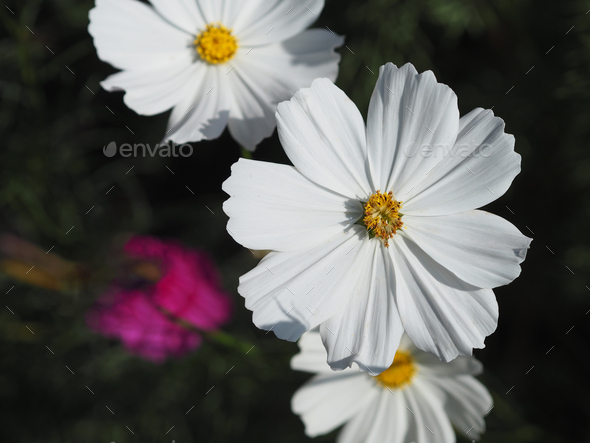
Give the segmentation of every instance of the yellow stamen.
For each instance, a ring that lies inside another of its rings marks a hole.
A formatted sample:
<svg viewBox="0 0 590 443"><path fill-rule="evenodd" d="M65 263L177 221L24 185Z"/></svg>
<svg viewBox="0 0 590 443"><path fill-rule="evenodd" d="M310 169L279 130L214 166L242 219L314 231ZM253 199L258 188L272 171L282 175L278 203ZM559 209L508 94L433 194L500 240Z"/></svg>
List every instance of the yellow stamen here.
<svg viewBox="0 0 590 443"><path fill-rule="evenodd" d="M385 247L389 247L388 240L404 225L400 218L404 215L399 212L402 207L402 202L394 200L392 191L386 194L382 193L378 190L375 194L371 195L364 207L364 212L365 216L363 220L364 224L372 237L376 237L383 241Z"/></svg>
<svg viewBox="0 0 590 443"><path fill-rule="evenodd" d="M211 64L217 64L224 63L233 58L238 48L238 44L237 40L232 34L232 30L227 28L219 23L215 24L208 24L205 29L197 36L194 42L197 51L202 59Z"/></svg>
<svg viewBox="0 0 590 443"><path fill-rule="evenodd" d="M415 375L416 371L416 366L414 362L414 359L410 353L406 351L397 351L392 364L389 368L380 374L374 377L382 387L387 388L399 389L404 387L410 383Z"/></svg>

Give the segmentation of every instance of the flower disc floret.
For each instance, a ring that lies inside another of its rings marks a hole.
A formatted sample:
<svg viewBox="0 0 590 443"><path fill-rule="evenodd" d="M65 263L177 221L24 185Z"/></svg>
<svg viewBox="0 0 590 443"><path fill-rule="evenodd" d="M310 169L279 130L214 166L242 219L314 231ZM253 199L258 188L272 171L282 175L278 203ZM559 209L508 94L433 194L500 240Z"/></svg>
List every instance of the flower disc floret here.
<svg viewBox="0 0 590 443"><path fill-rule="evenodd" d="M402 207L402 203L393 198L393 191L386 194L379 191L372 195L364 206L364 212L365 216L363 220L364 224L372 237L376 237L383 241L385 247L389 246L388 241L403 225L401 218L404 215L399 212Z"/></svg>
<svg viewBox="0 0 590 443"><path fill-rule="evenodd" d="M211 64L218 64L227 62L233 58L238 48L238 43L236 38L232 34L232 30L227 28L219 23L207 25L205 30L198 35L194 42L197 51L202 59Z"/></svg>
<svg viewBox="0 0 590 443"><path fill-rule="evenodd" d="M400 389L410 384L416 373L416 366L414 362L414 359L410 353L406 351L397 351L392 365L386 370L380 374L374 377L381 386L392 389Z"/></svg>

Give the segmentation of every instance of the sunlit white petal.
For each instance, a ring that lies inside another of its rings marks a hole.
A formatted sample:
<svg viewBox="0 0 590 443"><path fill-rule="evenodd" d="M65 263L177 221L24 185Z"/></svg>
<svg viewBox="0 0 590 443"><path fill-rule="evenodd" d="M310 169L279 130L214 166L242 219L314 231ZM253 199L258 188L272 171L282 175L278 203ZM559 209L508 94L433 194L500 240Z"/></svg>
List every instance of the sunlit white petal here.
<svg viewBox="0 0 590 443"><path fill-rule="evenodd" d="M484 417L491 409L493 405L493 401L491 395L484 386L471 376L463 375L441 378L436 374L432 374L432 376L425 378L423 382L432 386L428 388L436 387L439 391L445 395L445 409L450 419L457 428L465 435L469 438L478 439L485 430L485 424Z"/></svg>
<svg viewBox="0 0 590 443"><path fill-rule="evenodd" d="M344 375L331 373L318 375L313 378L301 388L297 392L292 400L292 410L296 413L301 415L306 427L306 434L312 437L326 433L346 422L363 408L377 396L377 392L373 390L374 382L363 374L351 372Z"/></svg>
<svg viewBox="0 0 590 443"><path fill-rule="evenodd" d="M374 188L388 191L392 189L401 200L405 200L406 193L439 162L440 158L425 158L418 155L411 155L416 151L421 151L423 147L436 146L453 146L456 140L459 124L459 113L456 94L447 86L438 82L430 70L419 74L412 64L407 64L398 69L392 62L380 67L378 80L371 98L367 122L367 134L368 158L373 179Z"/></svg>
<svg viewBox="0 0 590 443"><path fill-rule="evenodd" d="M405 330L418 348L432 353L447 362L461 355L471 355L472 348L484 348L484 338L496 330L498 315L498 304L491 289L480 289L464 282L436 262L414 243L401 236L390 250L397 271L396 288L396 301Z"/></svg>
<svg viewBox="0 0 590 443"><path fill-rule="evenodd" d="M199 141L205 139L213 139L219 137L225 128L229 117L230 98L229 91L224 87L223 68L217 66L213 68L207 68L204 76L195 95L194 105L178 123L169 127L165 136L165 140L172 140L178 143L184 143L192 141Z"/></svg>
<svg viewBox="0 0 590 443"><path fill-rule="evenodd" d="M515 138L511 135L504 133L504 120L494 116L493 111L477 108L461 118L459 125L459 133L454 146L449 150L445 147L427 154L437 155L440 160L432 170L404 196L406 213L417 215L441 215L452 214L481 207L497 199L505 193L515 177L520 171L520 155L514 151ZM417 157L421 156L421 152L411 152Z"/></svg>
<svg viewBox="0 0 590 443"><path fill-rule="evenodd" d="M407 227L405 234L418 244L422 250L461 279L477 287L492 288L510 283L520 274L520 264L525 258L531 239L526 237L513 225L502 218L487 212L475 210L457 214L435 217L428 217L407 215L404 219Z"/></svg>
<svg viewBox="0 0 590 443"><path fill-rule="evenodd" d="M317 20L324 7L324 0L303 0L294 2L293 0L250 0L239 2L241 7L240 13L232 24L236 34L240 36L243 45L248 46L269 45L267 44L283 41L289 39L308 27Z"/></svg>
<svg viewBox="0 0 590 443"><path fill-rule="evenodd" d="M303 32L285 41L261 47L255 47L237 54L231 68L228 67L226 77L231 81L234 101L229 118L229 131L240 144L252 151L262 139L271 135L276 125L275 113L278 104L303 85L310 85L315 78L326 77L334 81L337 75L340 55L332 50L341 45L344 38L321 29L311 29Z"/></svg>
<svg viewBox="0 0 590 443"><path fill-rule="evenodd" d="M251 249L281 251L296 250L306 247L312 247L338 234L342 234L347 226L359 219L363 213L360 203L325 189L320 189L294 168L290 166L243 159L232 166L232 175L222 186L224 191L233 196L223 205L224 211L229 215L228 232L241 244Z"/></svg>
<svg viewBox="0 0 590 443"><path fill-rule="evenodd" d="M158 13L169 22L180 28L186 32L191 34L195 33L197 29L201 29L207 24L214 20L208 20L208 17L203 15L204 10L202 6L206 2L202 0L150 0L150 2ZM121 0L119 3L123 3Z"/></svg>
<svg viewBox="0 0 590 443"><path fill-rule="evenodd" d="M284 149L296 168L309 179L322 186L352 198L363 198L371 194L371 187L367 166L364 122L360 113L354 104L343 92L327 79L318 79L313 82L311 87L298 91L291 100L280 104L277 113L278 133Z"/></svg>
<svg viewBox="0 0 590 443"><path fill-rule="evenodd" d="M372 373L380 373L390 366L403 333L403 328L395 302L395 275L392 264L379 242L365 242L362 253L357 256L359 270L365 270L364 274L359 275L352 289L352 296L340 312L325 322L320 327L321 334L328 353L328 362L333 369L344 369L354 362L364 369Z"/></svg>
<svg viewBox="0 0 590 443"><path fill-rule="evenodd" d="M193 40L191 34L162 19L152 8L145 4L135 0L96 0L96 7L89 12L90 23L88 29L93 38L100 59L107 62L120 69L144 70L163 70L167 68L182 67L186 68L191 64L192 54L186 50Z"/></svg>
<svg viewBox="0 0 590 443"><path fill-rule="evenodd" d="M253 323L261 329L272 331L280 338L295 341L306 331L313 328L329 319L347 302L352 293L353 283L361 273L358 268L356 258L362 251L363 240L361 227L355 226L348 231L337 235L314 248L287 252L272 252L263 259L256 268L241 277L238 291L246 300L246 307L253 311ZM340 278L334 279L330 274L336 270Z"/></svg>

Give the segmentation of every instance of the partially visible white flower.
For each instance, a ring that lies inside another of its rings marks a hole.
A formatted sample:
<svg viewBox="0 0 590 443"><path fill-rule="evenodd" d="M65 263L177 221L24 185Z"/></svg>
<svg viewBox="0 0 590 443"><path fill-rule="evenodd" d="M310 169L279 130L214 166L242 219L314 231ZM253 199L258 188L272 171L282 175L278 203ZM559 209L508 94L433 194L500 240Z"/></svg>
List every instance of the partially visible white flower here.
<svg viewBox="0 0 590 443"><path fill-rule="evenodd" d="M273 250L253 270L241 277L238 289L259 328L273 331L279 338L295 341L305 332L319 325L331 368L344 369L354 362L376 373L390 367L404 329L416 345L446 361L484 347L484 339L497 328L498 304L491 288L507 284L517 277L531 240L502 217L474 209L490 203L505 193L520 170L520 157L514 150L514 137L504 133L504 122L489 110L477 109L460 118L456 95L429 71L419 74L410 63L398 68L390 63L382 67L369 107L367 126L354 103L328 79L318 79L278 106L277 118L280 141L295 167L242 159L232 166L232 174L222 187L231 196L222 206L230 218L227 229L237 242L253 250Z"/></svg>
<svg viewBox="0 0 590 443"><path fill-rule="evenodd" d="M314 330L303 335L299 342L301 352L292 358L291 365L293 369L314 373L314 377L296 392L292 400L292 409L304 421L306 434L311 437L324 434L344 425L337 439L337 443L454 443L456 439L451 423L470 440L478 439L485 430L484 417L494 404L488 390L473 376L482 373L482 364L472 357L460 357L449 363L443 363L432 355L419 350L404 336L391 367L381 374L373 376L355 367L334 373L326 363L326 354L319 333Z"/></svg>
<svg viewBox="0 0 590 443"><path fill-rule="evenodd" d="M262 139L271 135L276 125L275 114L277 104L289 98L299 89L310 85L315 78L326 77L336 80L340 56L333 50L342 44L343 38L325 29L305 30L320 16L325 0L150 0L152 6L133 0L97 0L95 8L91 10L89 28L100 59L123 71L109 77L101 84L108 91L125 90L125 104L139 114L152 115L174 108L169 120L166 139L180 143L218 138L226 126L236 141L251 151Z"/></svg>

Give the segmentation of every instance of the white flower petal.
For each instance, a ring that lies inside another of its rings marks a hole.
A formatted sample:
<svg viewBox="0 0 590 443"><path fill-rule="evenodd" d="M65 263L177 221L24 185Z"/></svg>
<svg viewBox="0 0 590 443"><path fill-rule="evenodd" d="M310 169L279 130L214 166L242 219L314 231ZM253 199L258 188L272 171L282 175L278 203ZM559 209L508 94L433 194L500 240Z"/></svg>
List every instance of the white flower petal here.
<svg viewBox="0 0 590 443"><path fill-rule="evenodd" d="M447 146L449 150L455 143L459 126L459 114L456 95L448 86L437 82L433 73L429 71L418 74L414 66L409 63L399 68L389 62L380 68L379 77L371 99L367 122L367 140L369 161L374 187L385 192L393 190L397 197L405 201L404 195L439 162L440 158L428 158L412 154L426 146Z"/></svg>
<svg viewBox="0 0 590 443"><path fill-rule="evenodd" d="M374 423L377 415L383 412L381 408L381 397L380 394L377 398L370 402L355 416L347 423L346 423L336 439L337 443L356 443L360 442L367 443L372 443L367 437L376 427Z"/></svg>
<svg viewBox="0 0 590 443"><path fill-rule="evenodd" d="M459 375L477 375L483 372L483 365L476 359L472 357L468 357L460 356L449 362L443 362L432 354L420 351L413 354L416 362L420 369L420 373L424 376L441 377Z"/></svg>
<svg viewBox="0 0 590 443"><path fill-rule="evenodd" d="M316 373L334 373L327 363L327 354L325 349L319 332L316 328L302 335L298 342L300 352L291 359L290 365L292 369L302 371Z"/></svg>
<svg viewBox="0 0 590 443"><path fill-rule="evenodd" d="M406 408L406 402L403 395L399 392L391 393L394 392L377 386L378 392L378 396L347 424L344 427L337 439L337 443L357 443L361 442L366 443L405 443L410 441L404 438L407 431L410 413Z"/></svg>
<svg viewBox="0 0 590 443"><path fill-rule="evenodd" d="M363 246L363 252L357 256L357 267L360 273L353 288L353 294L342 311L320 326L322 338L328 352L328 362L333 369L344 369L356 362L361 369L375 375L379 374L391 366L402 335L404 330L395 303L395 283L394 272L390 257L379 241L368 241Z"/></svg>
<svg viewBox="0 0 590 443"><path fill-rule="evenodd" d="M193 35L195 35L209 23L203 16L199 10L198 5L199 1L193 0L149 0L159 14L172 24Z"/></svg>
<svg viewBox="0 0 590 443"><path fill-rule="evenodd" d="M360 203L320 187L306 178L292 166L241 159L232 166L232 176L222 184L222 189L232 197L223 204L223 209L230 218L227 229L237 242L249 249L281 251L297 250L315 246L341 233L362 216L363 211Z"/></svg>
<svg viewBox="0 0 590 443"><path fill-rule="evenodd" d="M398 349L404 351L409 352L413 355L425 354L430 355L430 354L425 353L418 348L416 347L407 334L408 333L404 333L402 336Z"/></svg>
<svg viewBox="0 0 590 443"><path fill-rule="evenodd" d="M514 136L504 133L504 120L494 116L492 111L478 108L461 118L459 132L455 145L450 152L437 152L438 156L446 155L423 180L419 183L405 197L404 212L419 215L442 215L456 213L481 207L495 200L505 193L520 170L520 155L514 151Z"/></svg>
<svg viewBox="0 0 590 443"><path fill-rule="evenodd" d="M408 403L407 406L412 413L408 433L404 440L408 442L412 441L428 443L456 443L456 437L449 418L445 412L443 404L444 398L439 391L430 389L428 384L424 383L425 382L416 376L411 386L404 390L403 394Z"/></svg>
<svg viewBox="0 0 590 443"><path fill-rule="evenodd" d="M396 237L390 249L396 272L396 303L406 331L409 336L418 348L436 355L442 360L447 361L453 360L458 355L471 355L473 348L484 348L484 338L492 333L497 326L498 312L497 302L491 289L479 289L468 284L440 265L411 241L401 235Z"/></svg>
<svg viewBox="0 0 590 443"><path fill-rule="evenodd" d="M171 128L180 127L183 121L188 120L188 113L194 109L199 100L198 99L202 89L204 89L202 83L209 74L206 65L199 63L203 68L196 70L195 74L187 86L186 94L174 107L170 115L167 126L167 132Z"/></svg>
<svg viewBox="0 0 590 443"><path fill-rule="evenodd" d="M419 368L420 376L429 375L436 377L459 375L477 375L483 373L483 366L476 358L460 356L449 362L444 362L432 354L421 350L414 344L406 333L404 333L400 342L398 350L403 350L411 353L415 361Z"/></svg>
<svg viewBox="0 0 590 443"><path fill-rule="evenodd" d="M359 226L353 226L346 233L337 235L317 247L290 252L271 252L253 270L241 277L238 292L246 299L246 307L253 312L253 322L260 329L271 330L281 339L295 341L306 331L311 329L333 316L348 299L351 295L351 288L359 273L355 259L360 252L362 243L366 241L364 229Z"/></svg>
<svg viewBox="0 0 590 443"><path fill-rule="evenodd" d="M324 0L308 0L295 2L291 0L250 0L240 2L242 7L239 14L231 24L234 29L234 34L238 36L240 44L247 46L265 45L285 40L298 34L314 22L319 16L324 6Z"/></svg>
<svg viewBox="0 0 590 443"><path fill-rule="evenodd" d="M367 434L367 441L373 443L391 442L392 443L405 443L409 425L411 421L411 414L406 407L407 402L402 391L395 391L385 388L379 387L380 391L380 399L379 410L374 419L373 429Z"/></svg>
<svg viewBox="0 0 590 443"><path fill-rule="evenodd" d="M204 139L208 140L218 138L226 127L229 114L230 96L224 76L223 66L207 66L203 78L196 81L197 87L193 96L193 107L183 116L178 115L186 109L187 104L182 101L181 112L173 112L168 124L168 129L164 139L171 140L177 143L196 142Z"/></svg>
<svg viewBox="0 0 590 443"><path fill-rule="evenodd" d="M481 433L485 432L485 423L484 416L493 407L493 401L491 396L487 389L477 380L474 377L467 375L452 377L445 377L435 376L424 379L424 385L429 384L428 390L438 389L445 394L445 410L453 424L465 435L470 439L478 439Z"/></svg>
<svg viewBox="0 0 590 443"><path fill-rule="evenodd" d="M149 6L134 0L96 0L96 6L89 13L90 23L88 29L93 38L99 58L119 69L132 69L163 70L189 66L192 61L191 51L187 49L194 39L191 35L179 29L167 22Z"/></svg>
<svg viewBox="0 0 590 443"><path fill-rule="evenodd" d="M314 377L297 391L292 399L292 410L301 417L305 425L305 431L308 436L313 437L330 432L354 416L376 397L375 382L358 371L351 370L346 372L323 374Z"/></svg>
<svg viewBox="0 0 590 443"><path fill-rule="evenodd" d="M283 147L295 167L309 179L327 188L352 198L365 199L371 194L371 190L366 153L365 130L362 117L355 105L340 89L327 79L315 79L311 87L298 91L291 100L279 104L277 113L278 133Z"/></svg>
<svg viewBox="0 0 590 443"><path fill-rule="evenodd" d="M197 78L206 74L203 65L199 63L184 65L180 64L152 69L134 70L125 70L110 76L100 84L107 91L125 90L124 103L140 115L153 115L161 113L173 107L183 99L191 89L191 82Z"/></svg>
<svg viewBox="0 0 590 443"><path fill-rule="evenodd" d="M277 103L281 101L276 99L283 88L277 84L275 79L262 73L259 66L252 66L247 62L236 60L234 64L234 69L228 67L227 75L232 87L232 103L229 118L228 128L233 138L242 146L250 151L254 151L260 142L272 134L276 125L276 119L275 115Z"/></svg>
<svg viewBox="0 0 590 443"><path fill-rule="evenodd" d="M451 215L430 217L404 215L404 223L407 228L404 233L420 246L420 248L440 264L468 283L481 288L492 288L510 283L521 273L520 264L525 258L531 239L525 236L512 224L500 217L484 211L475 210Z"/></svg>
<svg viewBox="0 0 590 443"><path fill-rule="evenodd" d="M275 113L278 103L289 99L298 90L304 87L309 87L315 78L326 77L334 81L337 75L340 56L333 50L342 44L342 37L334 35L326 30L314 29L302 33L284 42L255 48L246 52L240 50L230 64L234 67L228 67L227 77L232 83L234 102L230 113L229 126L230 134L244 147L252 151L261 140L271 135L276 125Z"/></svg>
<svg viewBox="0 0 590 443"><path fill-rule="evenodd" d="M229 29L234 28L235 22L237 16L244 15L243 6L251 1L235 0L190 0L196 3L197 8L207 24L220 23ZM234 31L233 35L237 35Z"/></svg>

